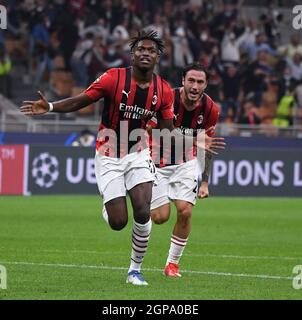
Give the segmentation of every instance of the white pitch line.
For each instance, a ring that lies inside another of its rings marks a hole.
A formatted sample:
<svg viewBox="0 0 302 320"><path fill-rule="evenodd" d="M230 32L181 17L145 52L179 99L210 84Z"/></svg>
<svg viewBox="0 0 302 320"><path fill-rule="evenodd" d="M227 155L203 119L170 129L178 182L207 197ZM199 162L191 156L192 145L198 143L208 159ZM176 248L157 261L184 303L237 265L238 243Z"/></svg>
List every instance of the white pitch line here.
<svg viewBox="0 0 302 320"><path fill-rule="evenodd" d="M83 264L79 265L75 264L62 264L40 263L30 262L18 261L20 262L12 261L0 261L1 264L6 265L4 264L19 265L31 265L36 266L55 267L72 268L91 269L114 270L129 270L125 267L116 267L101 265L87 265ZM220 276L233 277L241 277L254 278L267 279L288 280L292 280L294 277L290 277L271 275L245 274L241 273L241 274L221 272L207 271L182 270L183 273L195 274L208 275ZM158 268L145 268L144 271L158 272L162 272L162 269Z"/></svg>
<svg viewBox="0 0 302 320"><path fill-rule="evenodd" d="M193 254L187 253L186 255L190 256L203 257L211 257L237 259L251 259L262 260L260 259L269 260L302 260L302 257L295 257L277 256L245 256L235 255L217 254Z"/></svg>
<svg viewBox="0 0 302 320"><path fill-rule="evenodd" d="M202 254L186 253L187 256L206 257L228 258L241 259L251 259L262 260L260 259L269 260L302 260L302 257L296 257L276 256L243 256L237 255L217 254ZM63 253L73 252L97 254L111 254L112 256L112 253L99 251L85 250L71 250L69 251L59 250L53 249L55 250L42 250L40 251L47 252L65 252ZM149 255L153 253L148 252L148 256ZM118 253L119 256L122 253Z"/></svg>
<svg viewBox="0 0 302 320"><path fill-rule="evenodd" d="M186 256L197 257L214 257L228 259L238 259L267 260L295 260L293 261L301 260L302 262L302 257L298 257L276 256L243 256L239 255L217 254L202 254L186 253ZM56 252L61 253L67 254L70 253L84 253L102 255L107 254L114 255L114 253L110 252L97 251L91 250L71 250L65 251L67 250L53 249L47 249L43 250L37 250L37 252L56 253ZM116 255L121 255L126 254L125 252L117 252ZM148 252L148 256L156 253ZM34 252L36 250L30 250L30 252ZM2 250L0 247L0 251ZM24 252L24 250L21 251Z"/></svg>

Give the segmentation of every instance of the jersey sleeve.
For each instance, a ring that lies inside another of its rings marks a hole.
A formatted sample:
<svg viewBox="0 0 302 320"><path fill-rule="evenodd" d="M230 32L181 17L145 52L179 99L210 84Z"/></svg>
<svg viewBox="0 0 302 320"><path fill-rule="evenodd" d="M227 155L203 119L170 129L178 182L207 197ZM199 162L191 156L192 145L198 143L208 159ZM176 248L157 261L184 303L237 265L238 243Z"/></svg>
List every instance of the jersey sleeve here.
<svg viewBox="0 0 302 320"><path fill-rule="evenodd" d="M219 109L218 105L214 102L213 101L213 105L209 115L209 117L205 124L204 129L206 130L211 127L214 127L214 129L217 123L219 118ZM215 134L214 130L207 133L209 135L207 136L213 137Z"/></svg>
<svg viewBox="0 0 302 320"><path fill-rule="evenodd" d="M172 90L170 86L167 82L164 82L163 91L162 95L163 95L162 99L162 103L160 108L158 112L158 117L164 120L168 120L173 119L174 115L173 108L174 99L174 95Z"/></svg>
<svg viewBox="0 0 302 320"><path fill-rule="evenodd" d="M114 88L117 80L116 73L116 69L110 69L104 73L91 84L84 92L87 95L93 100L96 101L102 98L103 97L110 96L111 92L112 92L112 88Z"/></svg>

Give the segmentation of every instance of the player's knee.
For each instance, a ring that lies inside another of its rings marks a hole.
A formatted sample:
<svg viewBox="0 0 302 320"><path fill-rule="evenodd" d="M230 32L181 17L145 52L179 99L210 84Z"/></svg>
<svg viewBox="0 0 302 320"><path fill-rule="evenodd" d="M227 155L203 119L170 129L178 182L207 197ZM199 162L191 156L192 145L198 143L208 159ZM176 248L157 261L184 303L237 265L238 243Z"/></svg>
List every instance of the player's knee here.
<svg viewBox="0 0 302 320"><path fill-rule="evenodd" d="M150 219L150 209L147 207L146 207L142 206L144 207L134 209L134 218L136 222L142 224L146 224Z"/></svg>
<svg viewBox="0 0 302 320"><path fill-rule="evenodd" d="M122 230L127 224L128 220L127 218L112 218L114 219L109 219L109 224L111 228L112 229L118 231Z"/></svg>
<svg viewBox="0 0 302 320"><path fill-rule="evenodd" d="M190 220L192 216L192 208L190 206L186 206L184 207L180 210L178 210L178 217L181 221L186 222L190 221Z"/></svg>
<svg viewBox="0 0 302 320"><path fill-rule="evenodd" d="M152 220L155 224L161 224L165 223L168 219L169 217L167 215L163 215L159 213L161 212L151 212L151 216Z"/></svg>

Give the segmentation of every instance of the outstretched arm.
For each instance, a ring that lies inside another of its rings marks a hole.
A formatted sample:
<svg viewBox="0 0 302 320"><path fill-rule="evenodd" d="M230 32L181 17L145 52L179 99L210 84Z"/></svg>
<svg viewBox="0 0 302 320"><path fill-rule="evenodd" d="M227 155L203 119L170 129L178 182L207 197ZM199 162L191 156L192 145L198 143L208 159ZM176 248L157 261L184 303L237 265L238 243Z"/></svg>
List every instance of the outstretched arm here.
<svg viewBox="0 0 302 320"><path fill-rule="evenodd" d="M22 107L21 105L20 111L25 115L31 116L44 114L50 111L61 113L67 113L76 111L89 105L94 102L89 96L84 93L80 94L76 96L57 101L52 103L53 110L50 110L51 106L43 94L39 90L38 93L40 99L35 101L24 101Z"/></svg>

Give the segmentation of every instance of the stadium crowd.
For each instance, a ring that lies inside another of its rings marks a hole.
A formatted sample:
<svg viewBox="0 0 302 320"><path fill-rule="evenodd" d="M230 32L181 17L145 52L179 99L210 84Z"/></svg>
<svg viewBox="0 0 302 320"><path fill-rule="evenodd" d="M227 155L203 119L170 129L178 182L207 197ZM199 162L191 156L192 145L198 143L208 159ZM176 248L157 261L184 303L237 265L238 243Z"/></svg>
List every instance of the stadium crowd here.
<svg viewBox="0 0 302 320"><path fill-rule="evenodd" d="M8 10L8 30L0 30L0 91L10 97L10 80L8 75L15 62L25 64L32 81L34 88L39 88L43 82L49 84L59 98L76 94L85 88L108 68L128 66L130 62L128 41L137 30L147 26L155 30L165 41L166 49L159 63L157 72L173 86L181 86L181 69L187 64L197 60L202 63L209 69L211 77L206 91L221 107L221 121L228 123L257 124L272 124L287 127L293 124L293 110L297 111L297 115L301 120L302 98L302 46L299 35L293 34L288 44L281 38L280 27L284 18L274 1L269 1L259 19L245 16L242 9L242 1L178 0L99 0L16 0L2 2Z"/></svg>

